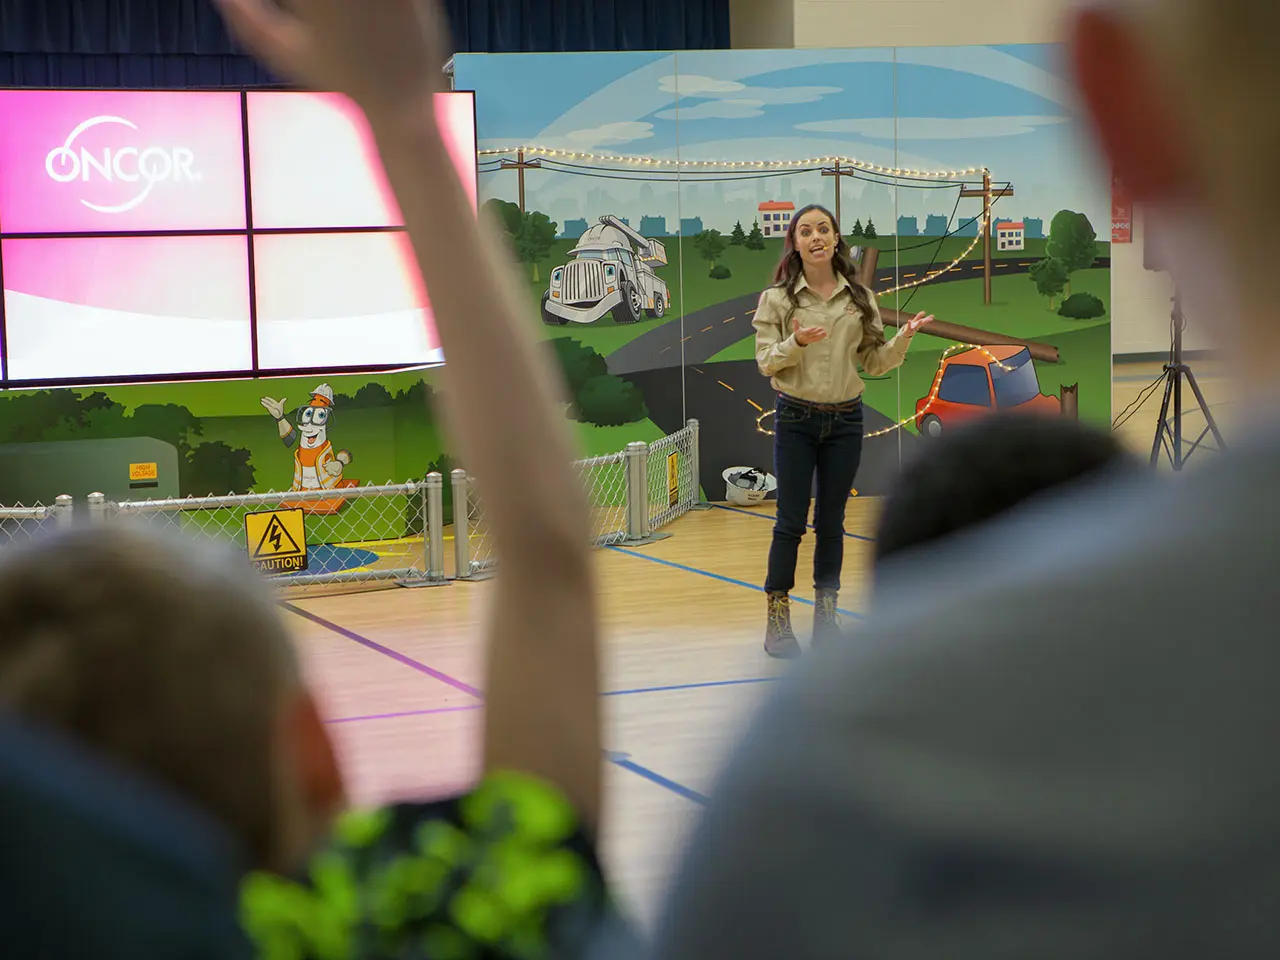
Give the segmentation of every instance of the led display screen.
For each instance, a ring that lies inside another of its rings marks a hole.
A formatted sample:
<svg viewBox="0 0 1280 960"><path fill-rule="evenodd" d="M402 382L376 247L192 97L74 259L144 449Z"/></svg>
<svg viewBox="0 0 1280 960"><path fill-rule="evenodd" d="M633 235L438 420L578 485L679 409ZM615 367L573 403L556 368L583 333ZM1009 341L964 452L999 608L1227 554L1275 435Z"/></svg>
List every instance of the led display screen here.
<svg viewBox="0 0 1280 960"><path fill-rule="evenodd" d="M0 90L0 355L5 383L81 382L397 368L443 362L428 303L365 119L345 97L299 92L74 91ZM477 193L475 104L470 92L438 95L436 115L459 177L474 203Z"/></svg>

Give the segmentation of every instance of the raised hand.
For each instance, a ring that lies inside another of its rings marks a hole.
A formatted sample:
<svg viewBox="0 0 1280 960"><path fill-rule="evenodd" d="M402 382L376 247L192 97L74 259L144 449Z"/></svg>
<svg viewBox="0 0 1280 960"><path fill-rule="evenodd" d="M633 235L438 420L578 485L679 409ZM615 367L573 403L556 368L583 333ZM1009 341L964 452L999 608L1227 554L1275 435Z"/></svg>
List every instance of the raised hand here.
<svg viewBox="0 0 1280 960"><path fill-rule="evenodd" d="M286 397L276 400L269 397L263 397L260 401L261 404L275 420L282 420L285 415L285 411Z"/></svg>
<svg viewBox="0 0 1280 960"><path fill-rule="evenodd" d="M348 95L368 114L383 117L418 109L430 103L429 95L442 89L447 29L436 0L289 0L287 11L275 0L214 0L236 37L281 77L317 90L336 91Z"/></svg>
<svg viewBox="0 0 1280 960"><path fill-rule="evenodd" d="M923 327L932 322L935 318L920 311L913 319L909 321L902 327L901 332L904 337L908 339L912 337Z"/></svg>
<svg viewBox="0 0 1280 960"><path fill-rule="evenodd" d="M792 322L792 329L797 343L803 346L825 339L828 335L828 331L820 326L801 326L797 317Z"/></svg>

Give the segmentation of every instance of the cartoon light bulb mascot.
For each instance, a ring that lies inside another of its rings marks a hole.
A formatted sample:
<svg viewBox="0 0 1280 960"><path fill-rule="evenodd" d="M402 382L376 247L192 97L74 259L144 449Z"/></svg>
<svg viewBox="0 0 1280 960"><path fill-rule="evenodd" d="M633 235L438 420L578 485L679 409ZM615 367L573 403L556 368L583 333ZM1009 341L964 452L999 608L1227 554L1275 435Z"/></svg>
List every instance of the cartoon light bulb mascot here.
<svg viewBox="0 0 1280 960"><path fill-rule="evenodd" d="M287 420L285 411L286 399L262 398L261 404L277 422L279 435L286 447L292 447L297 440L297 448L294 452L294 475L291 489L295 491L337 488L341 482L344 469L353 459L347 450L334 451L327 437L328 426L332 421L334 410L334 394L329 384L321 384L312 392L310 403L296 411L296 427Z"/></svg>

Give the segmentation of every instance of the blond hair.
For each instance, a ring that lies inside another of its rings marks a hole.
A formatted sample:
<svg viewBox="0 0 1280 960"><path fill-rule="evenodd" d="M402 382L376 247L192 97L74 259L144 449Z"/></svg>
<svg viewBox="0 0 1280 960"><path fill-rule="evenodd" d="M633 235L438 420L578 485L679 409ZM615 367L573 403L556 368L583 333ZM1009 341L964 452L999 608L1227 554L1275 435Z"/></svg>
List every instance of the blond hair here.
<svg viewBox="0 0 1280 960"><path fill-rule="evenodd" d="M300 682L297 661L272 601L243 562L213 548L141 529L115 526L62 531L0 553L0 706L60 731L175 791L223 822L244 844L249 866L269 864L278 858L284 829L275 756L278 720L285 693Z"/></svg>

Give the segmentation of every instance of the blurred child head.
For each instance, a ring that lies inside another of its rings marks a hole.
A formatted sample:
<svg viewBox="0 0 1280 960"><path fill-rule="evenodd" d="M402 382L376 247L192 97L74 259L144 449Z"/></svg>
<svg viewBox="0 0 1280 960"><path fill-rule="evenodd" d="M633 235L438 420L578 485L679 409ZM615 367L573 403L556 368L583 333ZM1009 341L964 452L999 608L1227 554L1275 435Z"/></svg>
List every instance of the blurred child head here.
<svg viewBox="0 0 1280 960"><path fill-rule="evenodd" d="M1102 470L1135 463L1111 433L1086 426L1073 419L1009 413L990 416L958 428L939 439L923 442L920 454L905 466L880 518L875 547L876 566L888 558L934 542L987 521L1035 497L1084 479Z"/></svg>
<svg viewBox="0 0 1280 960"><path fill-rule="evenodd" d="M64 530L0 552L0 707L69 736L200 807L235 834L246 854L246 867L290 868L307 850L342 804L342 787L330 742L302 679L296 656L272 598L242 558L198 543L126 526Z"/></svg>

